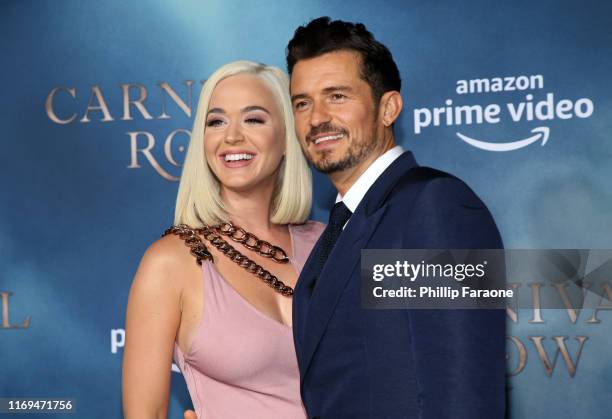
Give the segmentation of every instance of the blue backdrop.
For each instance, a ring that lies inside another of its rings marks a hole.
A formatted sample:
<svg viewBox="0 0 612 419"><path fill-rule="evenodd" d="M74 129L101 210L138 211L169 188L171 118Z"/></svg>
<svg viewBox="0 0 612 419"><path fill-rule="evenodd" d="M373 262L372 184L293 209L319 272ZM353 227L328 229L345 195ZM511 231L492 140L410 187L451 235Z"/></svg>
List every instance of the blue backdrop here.
<svg viewBox="0 0 612 419"><path fill-rule="evenodd" d="M396 131L400 144L414 152L418 161L463 177L492 209L508 248L612 248L612 86L612 4L604 1L434 1L187 1L4 1L0 6L1 83L0 118L2 125L0 235L0 293L2 306L0 336L0 397L68 397L77 399L78 418L121 418L120 378L124 319L129 287L142 253L171 223L180 169L202 80L223 63L238 59L260 61L284 68L284 49L296 27L319 15L363 22L393 53L401 72L406 106ZM523 312L508 320L508 384L512 418L608 418L612 407L612 364L610 360L612 312L604 310ZM325 177L315 174L315 202L312 218L324 220L335 193ZM173 373L170 417L179 419L190 402L180 373ZM494 146L508 151L489 151Z"/></svg>

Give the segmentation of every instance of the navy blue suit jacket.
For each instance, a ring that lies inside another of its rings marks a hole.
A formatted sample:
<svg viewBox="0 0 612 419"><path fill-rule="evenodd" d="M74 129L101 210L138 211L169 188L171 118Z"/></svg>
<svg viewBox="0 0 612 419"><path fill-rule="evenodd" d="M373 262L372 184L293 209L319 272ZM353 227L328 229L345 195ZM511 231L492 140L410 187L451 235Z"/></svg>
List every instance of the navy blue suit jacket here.
<svg viewBox="0 0 612 419"><path fill-rule="evenodd" d="M360 278L360 250L364 248L430 248L434 249L481 248L502 248L501 238L488 209L462 181L446 173L418 166L410 152L405 152L390 165L369 190L344 229L318 278L314 278L312 270L319 245L315 246L302 272L295 291L293 307L294 336L301 378L301 393L309 418L338 419L348 418L493 419L503 417L505 408L505 312L501 310L371 310L361 309Z"/></svg>

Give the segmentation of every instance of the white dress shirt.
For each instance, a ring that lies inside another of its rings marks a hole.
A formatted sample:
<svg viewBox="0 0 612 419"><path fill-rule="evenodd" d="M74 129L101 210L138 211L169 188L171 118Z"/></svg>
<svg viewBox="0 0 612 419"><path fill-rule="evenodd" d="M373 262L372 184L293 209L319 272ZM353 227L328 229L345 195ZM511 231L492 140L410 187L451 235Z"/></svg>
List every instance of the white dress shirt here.
<svg viewBox="0 0 612 419"><path fill-rule="evenodd" d="M349 189L344 196L337 194L336 203L342 201L352 213L354 213L359 204L369 189L379 177L404 151L402 147L398 145L387 151L376 159L357 180Z"/></svg>

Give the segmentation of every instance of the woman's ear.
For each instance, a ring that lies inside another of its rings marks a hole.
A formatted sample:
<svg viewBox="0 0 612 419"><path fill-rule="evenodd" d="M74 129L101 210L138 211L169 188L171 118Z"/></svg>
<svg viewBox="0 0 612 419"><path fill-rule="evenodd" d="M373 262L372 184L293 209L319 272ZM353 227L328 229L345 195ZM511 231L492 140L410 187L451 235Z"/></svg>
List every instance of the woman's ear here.
<svg viewBox="0 0 612 419"><path fill-rule="evenodd" d="M393 123L398 117L403 107L403 101L401 96L398 91L389 91L384 93L380 100L379 115L384 126L388 127L392 125Z"/></svg>

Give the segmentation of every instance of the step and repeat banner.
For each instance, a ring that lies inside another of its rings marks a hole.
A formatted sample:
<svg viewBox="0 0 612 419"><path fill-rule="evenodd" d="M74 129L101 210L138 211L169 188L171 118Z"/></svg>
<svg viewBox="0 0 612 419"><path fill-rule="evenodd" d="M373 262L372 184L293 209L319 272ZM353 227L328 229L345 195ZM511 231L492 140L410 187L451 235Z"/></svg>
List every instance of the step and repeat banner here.
<svg viewBox="0 0 612 419"><path fill-rule="evenodd" d="M144 250L172 223L178 180L202 83L220 65L241 58L284 67L284 48L297 27L318 16L362 22L391 50L401 71L405 108L395 130L399 144L413 151L419 163L448 171L465 180L492 210L508 249L611 249L612 240L612 4L604 1L435 1L169 1L28 1L0 2L1 157L0 256L0 397L72 398L76 406L75 418L121 418L121 372L126 304L130 284ZM563 308L508 311L507 354L509 418L605 418L612 412L612 309L602 296L612 296L612 279L598 283L601 303L582 310L569 302ZM313 219L325 220L336 194L325 176L315 173ZM181 374L173 367L170 418L179 418L191 403ZM534 280L517 290L535 300L563 289Z"/></svg>

